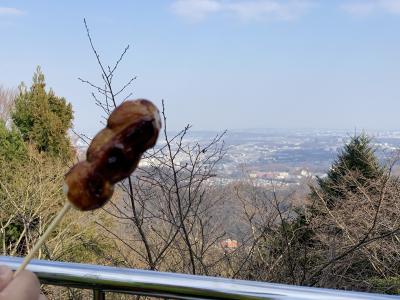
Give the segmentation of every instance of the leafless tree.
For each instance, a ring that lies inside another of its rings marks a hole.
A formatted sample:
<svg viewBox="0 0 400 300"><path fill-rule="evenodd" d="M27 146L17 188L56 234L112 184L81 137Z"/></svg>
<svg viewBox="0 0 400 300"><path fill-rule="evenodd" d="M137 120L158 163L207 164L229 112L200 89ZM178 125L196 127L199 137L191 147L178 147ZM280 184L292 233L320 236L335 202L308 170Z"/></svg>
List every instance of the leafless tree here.
<svg viewBox="0 0 400 300"><path fill-rule="evenodd" d="M296 215L296 198L299 197L297 190L288 188L285 184L281 184L271 181L267 186L258 184L254 179L245 176L242 182L235 184L233 188L235 200L241 205L240 214L243 228L246 228L247 232L242 233L243 238L240 241L240 246L236 251L237 255L231 257L228 266L231 270L232 277L267 281L284 282L298 284L300 271L299 268L299 251L293 247L293 242L296 238L296 230L292 230L290 225L293 221Z"/></svg>
<svg viewBox="0 0 400 300"><path fill-rule="evenodd" d="M347 170L342 181L335 186L335 190L340 192L341 197L334 206L328 205L328 198L314 185L309 186L317 197L309 197L306 205L296 207L292 205L295 194L280 191L274 187L270 189L260 188L249 182L244 185L239 185L234 189L243 207L243 217L247 221L250 239L242 242L248 245L234 265L237 269L236 273L243 278L313 286L362 290L397 290L398 286L393 279L400 275L399 245L400 239L399 199L400 185L399 178L392 175L392 168L398 160L394 159L385 169L384 173L376 179L367 179L359 172ZM348 189L349 185L357 189Z"/></svg>
<svg viewBox="0 0 400 300"><path fill-rule="evenodd" d="M317 214L310 213L310 226L315 234L319 245L314 254L319 258L319 262L310 272L305 283L312 286L316 285L326 287L367 289L374 288L372 283L367 279L376 278L389 278L399 276L400 268L399 252L400 240L400 208L399 201L400 183L397 177L392 176L392 169L398 159L394 159L379 178L366 180L361 173L348 170L345 175L346 185L350 184L357 189L349 191L344 185L335 187L344 195L335 207L329 207L324 196L314 188L317 197L312 209L321 212Z"/></svg>
<svg viewBox="0 0 400 300"><path fill-rule="evenodd" d="M7 125L10 119L10 114L12 107L14 103L14 100L18 92L14 89L6 88L4 86L0 85L0 120L3 120Z"/></svg>
<svg viewBox="0 0 400 300"><path fill-rule="evenodd" d="M225 152L222 140L224 133L217 135L205 145L198 143L188 143L189 125L179 132L170 136L167 126L167 118L163 101L162 114L164 127L160 137L159 146L145 154L136 173L121 183L117 195L105 209L110 215L114 216L118 225L108 226L99 222L98 224L118 248L124 265L147 268L153 270L179 271L195 274L208 274L217 268L223 254L219 246L219 241L225 235L212 212L221 197L217 195L210 196L213 190L213 181L215 166L222 158ZM91 47L101 71L102 84L98 85L83 79L79 79L96 90L92 94L94 101L103 110L105 119L116 106L130 97L131 93L122 95L133 82L134 75L122 87L115 89L113 85L114 74L129 48L125 48L115 64L111 66L104 65L95 47L86 21L85 26Z"/></svg>

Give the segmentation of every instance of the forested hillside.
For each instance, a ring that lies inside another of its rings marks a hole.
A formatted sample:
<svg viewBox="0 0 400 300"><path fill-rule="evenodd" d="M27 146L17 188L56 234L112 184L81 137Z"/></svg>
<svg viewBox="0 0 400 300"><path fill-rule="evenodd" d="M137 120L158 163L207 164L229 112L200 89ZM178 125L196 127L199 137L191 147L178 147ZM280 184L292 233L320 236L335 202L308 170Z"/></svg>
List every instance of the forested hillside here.
<svg viewBox="0 0 400 300"><path fill-rule="evenodd" d="M167 107L163 107L163 130L159 147L145 154L146 162L131 177L120 184L112 201L101 210L90 213L71 212L38 253L38 258L82 262L156 270L209 275L322 287L391 293L400 293L400 280L399 241L400 229L399 178L391 173L398 159L391 156L384 165L377 158L369 137L365 134L355 135L344 145L324 178L312 178L296 189L289 190L278 185L260 186L243 171L242 179L227 185L215 185L216 168L226 153L223 132L206 143L184 142L190 126L173 135L168 132ZM0 200L1 250L3 255L25 256L66 200L62 190L64 174L78 158L71 134L73 109L67 100L46 87L44 75L38 67L29 88L23 84L16 90L0 89ZM56 299L61 295L76 299L86 296L79 291L47 288L48 297Z"/></svg>

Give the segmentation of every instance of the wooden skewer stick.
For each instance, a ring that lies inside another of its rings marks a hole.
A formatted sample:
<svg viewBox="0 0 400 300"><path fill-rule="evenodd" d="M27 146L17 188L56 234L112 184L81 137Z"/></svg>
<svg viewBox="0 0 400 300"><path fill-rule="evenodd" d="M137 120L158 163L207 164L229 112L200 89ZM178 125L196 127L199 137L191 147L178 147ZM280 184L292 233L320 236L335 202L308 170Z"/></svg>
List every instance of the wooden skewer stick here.
<svg viewBox="0 0 400 300"><path fill-rule="evenodd" d="M70 202L66 202L66 203L62 209L57 215L49 226L28 254L24 259L23 263L21 264L14 274L14 278L15 277L19 274L18 273L25 269L25 268L33 257L43 244L51 233L52 233L54 229L60 222L64 216L68 211L71 207L71 206Z"/></svg>

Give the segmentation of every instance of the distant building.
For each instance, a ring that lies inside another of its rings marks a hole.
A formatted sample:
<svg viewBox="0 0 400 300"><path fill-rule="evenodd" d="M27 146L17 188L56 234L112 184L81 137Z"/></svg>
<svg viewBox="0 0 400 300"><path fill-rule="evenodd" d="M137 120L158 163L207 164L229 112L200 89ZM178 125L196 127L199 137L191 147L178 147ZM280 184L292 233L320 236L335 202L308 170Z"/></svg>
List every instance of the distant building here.
<svg viewBox="0 0 400 300"><path fill-rule="evenodd" d="M281 180L288 179L290 174L287 172L278 172L280 171L268 172L254 171L250 173L249 172L249 177L252 178L261 178L273 180Z"/></svg>
<svg viewBox="0 0 400 300"><path fill-rule="evenodd" d="M238 244L237 240L227 239L220 241L220 246L226 251L231 251L235 250L238 246Z"/></svg>
<svg viewBox="0 0 400 300"><path fill-rule="evenodd" d="M305 169L301 170L300 175L303 177L310 177L313 175L307 170L303 170Z"/></svg>

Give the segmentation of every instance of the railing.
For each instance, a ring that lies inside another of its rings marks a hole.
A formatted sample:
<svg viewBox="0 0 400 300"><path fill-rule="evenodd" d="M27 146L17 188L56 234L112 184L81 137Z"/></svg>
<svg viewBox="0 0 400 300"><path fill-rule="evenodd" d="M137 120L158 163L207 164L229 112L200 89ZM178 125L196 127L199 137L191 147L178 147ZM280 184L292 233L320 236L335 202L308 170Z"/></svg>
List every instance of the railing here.
<svg viewBox="0 0 400 300"><path fill-rule="evenodd" d="M166 298L183 299L255 299L286 300L304 300L308 299L319 300L361 300L400 299L400 297L373 294L314 288L238 280L160 272L82 264L39 260L33 260L28 266L29 270L37 274L41 282L46 284L87 289L93 290L93 298L98 300L105 299L105 292L125 293L137 295L143 295ZM0 256L0 265L6 265L15 270L22 261L20 258Z"/></svg>

